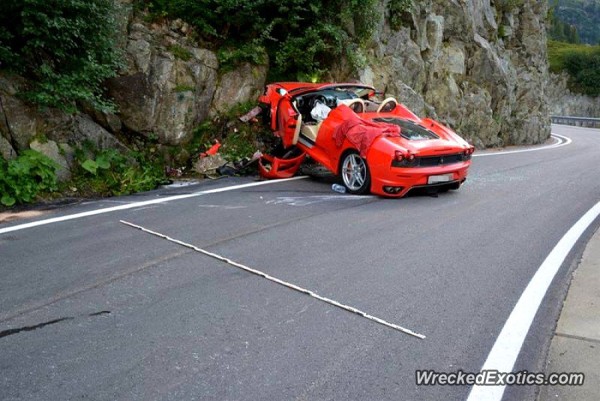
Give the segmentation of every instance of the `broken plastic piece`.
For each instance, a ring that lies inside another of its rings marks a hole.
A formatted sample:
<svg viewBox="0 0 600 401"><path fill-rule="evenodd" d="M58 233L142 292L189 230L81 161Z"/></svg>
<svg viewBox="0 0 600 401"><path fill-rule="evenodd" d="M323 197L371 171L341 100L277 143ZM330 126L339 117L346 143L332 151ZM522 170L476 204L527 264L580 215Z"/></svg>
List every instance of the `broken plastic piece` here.
<svg viewBox="0 0 600 401"><path fill-rule="evenodd" d="M212 156L216 155L219 151L220 146L221 148L221 144L219 141L215 140L215 144L212 146L205 152L200 153L200 157Z"/></svg>
<svg viewBox="0 0 600 401"><path fill-rule="evenodd" d="M257 106L251 110L247 113L239 118L239 120L245 123L251 120L252 120L262 112L261 106Z"/></svg>
<svg viewBox="0 0 600 401"><path fill-rule="evenodd" d="M275 179L290 178L296 174L305 158L305 153L301 152L299 156L295 156L287 159L275 157L270 155L263 155L259 160L259 172L262 178Z"/></svg>
<svg viewBox="0 0 600 401"><path fill-rule="evenodd" d="M346 193L346 188L342 185L335 183L332 186L332 190L339 193Z"/></svg>

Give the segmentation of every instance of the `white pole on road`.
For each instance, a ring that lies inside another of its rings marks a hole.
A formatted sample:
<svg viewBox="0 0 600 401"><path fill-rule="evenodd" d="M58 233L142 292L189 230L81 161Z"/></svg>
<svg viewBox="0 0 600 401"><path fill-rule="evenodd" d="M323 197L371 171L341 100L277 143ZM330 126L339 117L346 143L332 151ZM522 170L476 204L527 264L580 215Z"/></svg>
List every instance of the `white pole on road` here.
<svg viewBox="0 0 600 401"><path fill-rule="evenodd" d="M120 220L120 222L126 225L169 241L188 248L238 268L245 271L281 285L288 288L310 296L321 301L345 310L359 315L365 318L385 326L402 332L421 339L425 339L424 335L415 332L366 313L349 305L342 304L336 301L319 295L309 290L269 275L261 271L257 270L214 253L205 250L188 243L175 239L163 234L147 229L143 227L126 221Z"/></svg>

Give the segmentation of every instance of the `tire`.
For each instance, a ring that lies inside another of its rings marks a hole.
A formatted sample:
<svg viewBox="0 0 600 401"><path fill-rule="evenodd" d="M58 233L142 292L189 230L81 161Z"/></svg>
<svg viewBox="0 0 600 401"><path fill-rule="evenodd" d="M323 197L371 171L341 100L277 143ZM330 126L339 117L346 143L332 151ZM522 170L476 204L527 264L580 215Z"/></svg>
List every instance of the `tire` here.
<svg viewBox="0 0 600 401"><path fill-rule="evenodd" d="M343 184L346 188L348 193L355 194L364 194L369 192L371 183L370 172L366 160L362 158L356 150L351 150L343 154L340 162L338 178L341 184Z"/></svg>

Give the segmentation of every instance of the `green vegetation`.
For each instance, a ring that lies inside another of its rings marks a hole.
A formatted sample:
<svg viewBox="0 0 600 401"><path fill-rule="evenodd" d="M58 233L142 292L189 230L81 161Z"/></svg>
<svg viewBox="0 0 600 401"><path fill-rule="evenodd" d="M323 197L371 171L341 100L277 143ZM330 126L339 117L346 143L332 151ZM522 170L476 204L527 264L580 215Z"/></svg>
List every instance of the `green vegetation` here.
<svg viewBox="0 0 600 401"><path fill-rule="evenodd" d="M39 193L45 191L53 191L57 189L57 183L56 170L58 166L55 162L38 152L31 150L26 150L19 155L15 160L6 161L0 156L0 203L5 206L12 206L18 203L26 203L34 201Z"/></svg>
<svg viewBox="0 0 600 401"><path fill-rule="evenodd" d="M600 42L600 3L596 0L549 0L550 8L548 18L549 22L548 35L551 40L548 41L548 50L550 69L554 73L565 72L569 75L569 88L574 92L594 96L600 96L600 46L589 46ZM588 43L588 45L582 45L581 42Z"/></svg>
<svg viewBox="0 0 600 401"><path fill-rule="evenodd" d="M403 21L406 16L406 14L413 5L413 0L391 0L388 4L388 18L391 28L397 30L403 25Z"/></svg>
<svg viewBox="0 0 600 401"><path fill-rule="evenodd" d="M179 93L184 92L192 92L196 89L192 86L183 84L180 84L175 86L174 91L175 92Z"/></svg>
<svg viewBox="0 0 600 401"><path fill-rule="evenodd" d="M320 79L336 60L345 57L352 62L360 62L362 58L356 55L370 37L377 20L377 0L291 0L283 2L276 0L141 0L155 18L181 18L194 26L199 40L208 46L217 49L222 69L231 68L241 62L262 63L268 57L272 62L269 80L293 80L307 78ZM391 3L408 3L408 0L395 0Z"/></svg>
<svg viewBox="0 0 600 401"><path fill-rule="evenodd" d="M498 10L504 12L511 12L517 8L522 6L524 4L524 0L497 0L495 4Z"/></svg>
<svg viewBox="0 0 600 401"><path fill-rule="evenodd" d="M185 48L181 46L177 45L172 45L168 47L168 50L177 58L184 61L189 61L193 56L191 52Z"/></svg>
<svg viewBox="0 0 600 401"><path fill-rule="evenodd" d="M559 17L556 11L556 6L554 7L550 7L548 13L548 19L549 25L547 31L548 35L551 40L568 43L574 43L576 44L581 42L577 28L573 25L563 22Z"/></svg>
<svg viewBox="0 0 600 401"><path fill-rule="evenodd" d="M87 143L82 147L76 150L75 157L78 165L74 168L72 181L66 184L64 188L76 188L79 194L87 196L103 196L124 195L154 189L157 185L165 182L164 170L162 161L158 159L152 159L140 152L133 152L127 156L113 149L99 150Z"/></svg>
<svg viewBox="0 0 600 401"><path fill-rule="evenodd" d="M191 154L197 154L211 146L215 140L219 141L222 145L219 152L226 160L239 160L246 157L251 157L257 150L265 151L265 142L275 139L270 131L261 124L243 123L239 121L239 117L249 111L257 105L253 102L249 102L236 105L226 112L218 115L211 120L207 120L200 124L194 132L194 138L188 145Z"/></svg>
<svg viewBox="0 0 600 401"><path fill-rule="evenodd" d="M600 44L600 2L597 0L548 0L550 6L552 11L550 15L551 26L548 33L553 40L575 43L581 42L593 45Z"/></svg>
<svg viewBox="0 0 600 401"><path fill-rule="evenodd" d="M102 98L100 85L106 78L114 76L119 64L119 57L115 49L115 34L114 5L112 0L4 0L0 14L0 52L1 68L13 71L29 79L32 87L23 95L31 101L40 105L57 107L69 111L75 111L77 101L85 101L97 108L106 108L111 105Z"/></svg>
<svg viewBox="0 0 600 401"><path fill-rule="evenodd" d="M548 48L550 70L557 73L563 71L567 72L570 77L569 86L572 91L593 96L600 96L600 46L592 46L572 44L554 41L549 41Z"/></svg>

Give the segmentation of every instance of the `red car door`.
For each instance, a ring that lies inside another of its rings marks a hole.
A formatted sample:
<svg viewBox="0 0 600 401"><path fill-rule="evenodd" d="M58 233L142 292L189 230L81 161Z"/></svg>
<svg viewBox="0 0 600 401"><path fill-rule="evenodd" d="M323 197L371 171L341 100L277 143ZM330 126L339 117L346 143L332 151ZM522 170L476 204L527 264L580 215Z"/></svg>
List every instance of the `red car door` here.
<svg viewBox="0 0 600 401"><path fill-rule="evenodd" d="M279 104L277 108L277 121L276 134L282 139L283 145L286 148L295 144L294 139L297 127L300 122L298 113L292 104L290 94L286 94L279 100Z"/></svg>

